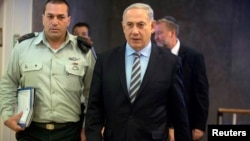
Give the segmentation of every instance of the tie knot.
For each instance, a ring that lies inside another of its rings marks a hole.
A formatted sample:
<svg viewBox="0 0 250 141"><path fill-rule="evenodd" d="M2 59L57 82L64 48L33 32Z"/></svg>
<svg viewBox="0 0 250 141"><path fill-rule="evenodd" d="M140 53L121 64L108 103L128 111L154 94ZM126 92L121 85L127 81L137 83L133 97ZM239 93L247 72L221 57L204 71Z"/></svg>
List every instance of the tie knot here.
<svg viewBox="0 0 250 141"><path fill-rule="evenodd" d="M133 54L135 58L139 58L141 54L139 53L141 52L134 52Z"/></svg>

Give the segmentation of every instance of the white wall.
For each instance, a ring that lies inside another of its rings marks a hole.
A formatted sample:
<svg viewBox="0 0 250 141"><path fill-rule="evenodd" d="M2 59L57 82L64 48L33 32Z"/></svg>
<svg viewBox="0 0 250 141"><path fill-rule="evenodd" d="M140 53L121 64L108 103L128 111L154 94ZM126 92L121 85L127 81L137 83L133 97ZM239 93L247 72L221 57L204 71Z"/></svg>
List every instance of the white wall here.
<svg viewBox="0 0 250 141"><path fill-rule="evenodd" d="M12 50L14 42L14 40L13 36L16 34L22 35L28 33L32 31L32 0L0 0L0 25L3 29L3 47L0 48L0 77L1 77L8 62L8 59ZM3 124L3 122L0 118L0 141L15 141L14 134L14 132L10 130L6 127Z"/></svg>
<svg viewBox="0 0 250 141"><path fill-rule="evenodd" d="M4 27L3 26L3 19L2 21L3 17L3 0L0 0L0 28ZM1 56L2 52L2 47L0 47L0 75L1 77L2 72L2 68L1 70L2 65L2 61L1 60L2 60ZM1 128L0 131L1 133Z"/></svg>
<svg viewBox="0 0 250 141"><path fill-rule="evenodd" d="M0 28L4 27L1 25L3 25L3 21L2 23L3 19L2 21L3 17L3 0L0 0ZM2 64L2 47L0 47L0 77L2 73L1 74L2 70L1 68ZM3 141L2 136L3 136L2 133L2 129L3 131L2 126L2 121L0 117L0 141Z"/></svg>

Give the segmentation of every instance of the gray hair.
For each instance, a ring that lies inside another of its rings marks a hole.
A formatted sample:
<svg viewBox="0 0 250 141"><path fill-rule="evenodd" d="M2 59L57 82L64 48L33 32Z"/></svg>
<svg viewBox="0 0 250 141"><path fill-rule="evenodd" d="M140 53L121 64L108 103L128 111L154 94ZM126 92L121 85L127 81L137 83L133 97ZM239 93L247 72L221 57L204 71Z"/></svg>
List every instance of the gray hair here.
<svg viewBox="0 0 250 141"><path fill-rule="evenodd" d="M124 17L128 10L133 9L145 9L147 12L147 14L150 20L154 20L154 14L153 10L150 5L142 3L136 3L132 4L125 9L123 13L123 19L124 21Z"/></svg>
<svg viewBox="0 0 250 141"><path fill-rule="evenodd" d="M166 16L162 18L158 20L157 21L157 25L158 23L162 23L162 22L166 23L166 26L171 29L176 31L176 36L179 36L179 29L180 31L179 26L176 19L174 17L170 16Z"/></svg>

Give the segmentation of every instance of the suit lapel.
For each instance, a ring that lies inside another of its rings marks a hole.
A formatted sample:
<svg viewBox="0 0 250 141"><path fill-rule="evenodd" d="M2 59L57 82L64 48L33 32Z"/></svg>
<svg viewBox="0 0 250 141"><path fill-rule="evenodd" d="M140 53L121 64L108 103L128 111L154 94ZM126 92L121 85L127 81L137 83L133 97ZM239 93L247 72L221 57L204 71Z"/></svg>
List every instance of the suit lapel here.
<svg viewBox="0 0 250 141"><path fill-rule="evenodd" d="M157 60L158 60L157 58L159 54L158 55L158 50L156 46L152 45L150 58L149 59L148 65L145 73L140 87L136 98L135 101L136 102L137 97L139 97L141 95L142 91L149 81L152 76L152 75L154 72L155 65L157 64Z"/></svg>
<svg viewBox="0 0 250 141"><path fill-rule="evenodd" d="M125 69L126 71L125 66L126 66L125 63L125 46L123 47L121 47L116 54L117 56L116 58L118 62L119 62L117 67L118 67L119 76L121 85L123 89L125 94L126 94L126 96L128 99L129 101L129 97L127 87L126 74Z"/></svg>
<svg viewBox="0 0 250 141"><path fill-rule="evenodd" d="M136 102L138 97L141 95L142 91L149 81L152 76L152 75L154 72L155 65L157 64L158 57L160 56L159 51L157 46L152 45L151 53L148 64L147 68L145 73L140 87L137 95L134 102L132 103L135 103ZM117 54L117 58L118 58L120 63L119 64L118 69L119 67L119 72L120 82L123 89L129 101L130 101L128 92L127 87L126 77L125 66L125 47L119 50Z"/></svg>
<svg viewBox="0 0 250 141"><path fill-rule="evenodd" d="M186 51L185 47L181 45L180 46L179 52L179 56L181 59L182 65L183 63L183 61L185 57Z"/></svg>

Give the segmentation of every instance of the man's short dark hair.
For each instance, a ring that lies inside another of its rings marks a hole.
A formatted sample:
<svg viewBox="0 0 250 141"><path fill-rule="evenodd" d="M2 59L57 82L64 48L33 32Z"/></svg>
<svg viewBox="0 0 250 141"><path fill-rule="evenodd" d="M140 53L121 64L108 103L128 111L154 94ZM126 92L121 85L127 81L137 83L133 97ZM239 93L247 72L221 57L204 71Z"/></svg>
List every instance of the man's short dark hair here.
<svg viewBox="0 0 250 141"><path fill-rule="evenodd" d="M88 24L84 22L79 22L75 24L72 29L72 33L73 33L75 28L78 27L86 27L87 28L89 33L90 33L90 28L89 24Z"/></svg>
<svg viewBox="0 0 250 141"><path fill-rule="evenodd" d="M46 7L48 3L59 4L66 4L68 8L68 17L70 14L70 7L69 3L65 0L47 0L47 1L44 6L43 13L44 15L45 13Z"/></svg>

